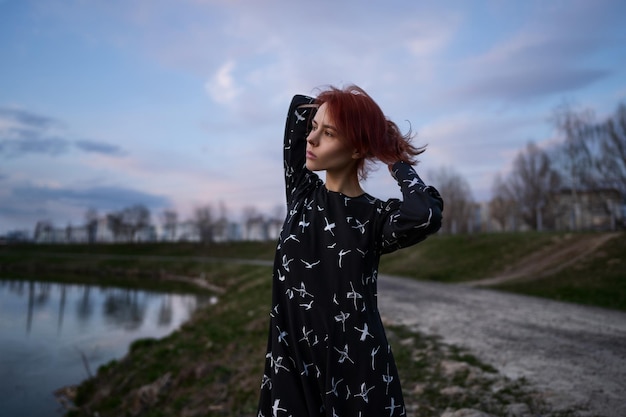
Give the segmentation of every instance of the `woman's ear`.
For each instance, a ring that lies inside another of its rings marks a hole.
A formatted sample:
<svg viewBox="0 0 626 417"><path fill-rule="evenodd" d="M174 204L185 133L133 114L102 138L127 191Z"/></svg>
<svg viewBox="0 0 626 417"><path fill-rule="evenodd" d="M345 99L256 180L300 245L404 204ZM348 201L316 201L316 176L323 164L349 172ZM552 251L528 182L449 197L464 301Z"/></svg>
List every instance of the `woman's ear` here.
<svg viewBox="0 0 626 417"><path fill-rule="evenodd" d="M352 159L360 159L362 158L362 154L359 151L355 149L353 152L352 157Z"/></svg>

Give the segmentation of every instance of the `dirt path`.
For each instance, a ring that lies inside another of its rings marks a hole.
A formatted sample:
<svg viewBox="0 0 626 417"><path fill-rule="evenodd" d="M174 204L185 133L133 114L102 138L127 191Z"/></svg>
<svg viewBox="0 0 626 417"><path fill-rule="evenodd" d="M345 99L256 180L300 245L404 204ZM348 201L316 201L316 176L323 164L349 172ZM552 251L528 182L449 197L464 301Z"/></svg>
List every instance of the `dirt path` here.
<svg viewBox="0 0 626 417"><path fill-rule="evenodd" d="M556 241L552 244L521 259L517 262L511 265L499 275L467 283L473 286L485 286L492 285L514 280L526 280L537 279L557 272L579 261L593 252L611 239L619 235L619 233L605 233L594 235L568 235Z"/></svg>
<svg viewBox="0 0 626 417"><path fill-rule="evenodd" d="M613 417L626 417L626 313L498 292L491 290L466 286L422 282L390 276L379 276L379 300L381 312L386 320L426 333L440 335L444 342L468 348L475 356L495 367L506 376L513 378L524 377L545 395L547 401L557 410L580 407L600 416Z"/></svg>

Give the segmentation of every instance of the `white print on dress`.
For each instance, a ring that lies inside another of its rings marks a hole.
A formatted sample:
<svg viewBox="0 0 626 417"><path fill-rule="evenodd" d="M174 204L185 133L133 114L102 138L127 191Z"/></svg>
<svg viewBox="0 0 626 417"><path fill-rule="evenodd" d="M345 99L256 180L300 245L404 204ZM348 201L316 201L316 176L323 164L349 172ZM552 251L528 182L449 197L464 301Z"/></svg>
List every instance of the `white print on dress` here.
<svg viewBox="0 0 626 417"><path fill-rule="evenodd" d="M315 266L321 262L320 260L313 262L310 263L302 259L301 258L301 262L304 263L306 269L311 269Z"/></svg>
<svg viewBox="0 0 626 417"><path fill-rule="evenodd" d="M368 402L368 394L374 387L374 386L367 388L366 384L364 381L361 385L361 392L357 394L355 394L355 397L361 397L367 404Z"/></svg>
<svg viewBox="0 0 626 417"><path fill-rule="evenodd" d="M340 322L341 321L343 326L343 330L345 333L345 321L349 318L350 314L351 313L346 313L342 312L338 315L337 315L334 317L336 322Z"/></svg>
<svg viewBox="0 0 626 417"><path fill-rule="evenodd" d="M347 293L347 298L349 299L353 299L354 302L354 306L355 310L358 309L357 304L357 299L361 299L363 298L361 294L355 291L355 290L351 281L350 284L350 285L352 289L353 290Z"/></svg>
<svg viewBox="0 0 626 417"><path fill-rule="evenodd" d="M324 219L326 223L326 225L323 230L325 231L329 231L334 237L335 235L332 229L336 227L336 224L334 223L329 223L328 219L325 216Z"/></svg>
<svg viewBox="0 0 626 417"><path fill-rule="evenodd" d="M271 379L268 375L264 374L262 379L261 388L262 389L266 387L271 390L272 386L272 381Z"/></svg>
<svg viewBox="0 0 626 417"><path fill-rule="evenodd" d="M361 223L358 219L354 219L354 220L357 224L356 226L352 226L353 229L357 229L362 233L360 234L365 234L365 227L369 222L369 220L365 221L365 223Z"/></svg>
<svg viewBox="0 0 626 417"><path fill-rule="evenodd" d="M289 265L294 259L295 258L290 259L287 259L287 255L283 255L282 261L282 265L284 269L288 272L290 271L289 266Z"/></svg>
<svg viewBox="0 0 626 417"><path fill-rule="evenodd" d="M432 216L432 209L429 208L429 215L427 221L419 225L415 226L416 230L418 228L427 228L430 224L430 223Z"/></svg>
<svg viewBox="0 0 626 417"><path fill-rule="evenodd" d="M343 256L344 256L351 252L351 250L344 250L342 249L339 253L338 255L339 257L338 263L340 268L342 268L342 264Z"/></svg>
<svg viewBox="0 0 626 417"><path fill-rule="evenodd" d="M277 359L274 359L271 353L267 353L265 358L269 359L270 363L270 367L274 369L274 373L276 374L278 373L280 369L284 369L285 371L290 372L288 368L283 365L282 364L283 357L278 355Z"/></svg>
<svg viewBox="0 0 626 417"><path fill-rule="evenodd" d="M332 393L333 394L337 397L339 396L337 390L339 382L340 384L343 380L344 379L337 380L336 382L334 377L332 377L331 383L332 387L330 391L326 392L327 395Z"/></svg>
<svg viewBox="0 0 626 417"><path fill-rule="evenodd" d="M333 348L340 354L340 358L338 359L338 363L342 364L347 360L354 364L354 362L349 356L348 350L348 346L346 343L343 350L341 350L336 347Z"/></svg>
<svg viewBox="0 0 626 417"><path fill-rule="evenodd" d="M304 233L306 226L307 228L310 224L310 222L306 222L306 219L304 215L303 216L302 220L297 225L302 227L302 233Z"/></svg>
<svg viewBox="0 0 626 417"><path fill-rule="evenodd" d="M279 407L280 399L276 399L272 407L272 409L273 417L278 417L278 411L282 411L286 412L287 410Z"/></svg>
<svg viewBox="0 0 626 417"><path fill-rule="evenodd" d="M409 188L410 188L416 185L420 184L419 178L415 177L411 180L405 180L402 182L406 182L410 183L406 186Z"/></svg>
<svg viewBox="0 0 626 417"><path fill-rule="evenodd" d="M309 296L313 298L314 296L308 292L307 291L304 282L301 282L300 288L298 290L296 287L292 287L293 290L299 293L300 297L303 298L307 296Z"/></svg>
<svg viewBox="0 0 626 417"><path fill-rule="evenodd" d="M385 374L382 376L383 380L386 384L386 394L388 394L388 391L390 383L392 382L394 378L393 377L389 372L389 364L387 364L387 374Z"/></svg>
<svg viewBox="0 0 626 417"><path fill-rule="evenodd" d="M281 330L278 325L276 327L279 333L278 337L278 341L279 343L283 342L288 346L289 346L288 341L287 343L286 336L289 334L285 331L281 331Z"/></svg>
<svg viewBox="0 0 626 417"><path fill-rule="evenodd" d="M304 369L301 373L301 375L308 376L308 368L314 365L314 363L306 364L308 363L303 362L303 365Z"/></svg>
<svg viewBox="0 0 626 417"><path fill-rule="evenodd" d="M367 337L368 336L372 338L374 338L374 337L368 330L368 324L366 323L364 323L364 328L362 329L357 328L359 327L354 326L354 329L361 333L360 340L361 341L365 341Z"/></svg>
<svg viewBox="0 0 626 417"><path fill-rule="evenodd" d="M285 243L290 240L294 240L299 243L301 243L300 242L299 238L298 240L295 234L291 234L286 238L284 239L283 243Z"/></svg>
<svg viewBox="0 0 626 417"><path fill-rule="evenodd" d="M390 406L385 407L385 409L389 409L390 411L389 417L393 416L396 407L397 408L401 408L401 405L396 405L395 402L395 398L393 397L391 397L391 401Z"/></svg>
<svg viewBox="0 0 626 417"><path fill-rule="evenodd" d="M302 112L304 113L302 114L298 113L298 110L296 109L294 110L294 114L296 117L296 121L295 123L297 124L302 121L305 121L304 112L305 114L306 110Z"/></svg>
<svg viewBox="0 0 626 417"><path fill-rule="evenodd" d="M371 353L372 363L371 361L372 369L373 370L375 370L375 357L378 352L380 348L380 346L377 347L372 349ZM384 377L383 375L383 379L384 381Z"/></svg>

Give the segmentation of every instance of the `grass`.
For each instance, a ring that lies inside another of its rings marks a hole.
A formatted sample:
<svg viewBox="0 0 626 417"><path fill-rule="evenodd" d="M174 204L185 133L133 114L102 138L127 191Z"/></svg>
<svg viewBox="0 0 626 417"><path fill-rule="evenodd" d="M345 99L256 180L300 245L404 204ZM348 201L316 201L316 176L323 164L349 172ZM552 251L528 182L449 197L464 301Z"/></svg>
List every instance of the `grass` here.
<svg viewBox="0 0 626 417"><path fill-rule="evenodd" d="M127 356L117 363L100 368L94 380L81 385L77 393L76 402L83 409L68 413L69 416L92 415L96 411L102 416L119 416L137 414L144 416L196 415L211 416L231 415L235 416L254 415L256 411L257 392L262 370L268 321L271 267L220 264L215 270L216 274L211 277L215 283L230 289L217 304L200 310L180 330L161 340L141 340L133 343ZM157 380L165 375L169 375L168 389L159 394L154 404L145 404L141 401L140 388Z"/></svg>
<svg viewBox="0 0 626 417"><path fill-rule="evenodd" d="M571 267L558 272L545 279L538 281L524 281L500 285L493 288L506 291L589 305L622 310L626 310L626 233L622 233L610 241L590 256L583 259Z"/></svg>
<svg viewBox="0 0 626 417"><path fill-rule="evenodd" d="M449 283L475 280L489 276L503 269L509 264L524 255L550 244L555 235L530 232L528 233L495 233L489 234L433 236L419 244L382 257L380 267L381 271L389 274Z"/></svg>
<svg viewBox="0 0 626 417"><path fill-rule="evenodd" d="M0 247L0 277L57 280L161 289L170 286L183 291L199 291L196 287L162 280L163 272L190 277L200 277L225 290L217 304L200 309L180 330L163 339L143 339L134 342L125 357L102 366L94 378L84 381L77 389L74 400L77 407L68 416L209 416L255 416L266 343L271 287L271 267L227 262L206 261L206 257L272 260L275 245L271 243L237 243L220 245L173 244L26 246ZM511 404L522 404L532 416L572 416L567 410L551 415L542 400L523 380L512 381L497 374L496 370L460 348L447 345L434 337L413 332L401 327L387 326L388 334L402 379L408 415L419 417L439 415L446 409L475 408L496 416L509 416ZM491 234L467 236L434 236L421 244L383 257L380 272L446 282L457 282L482 278L496 274L521 257L548 245L561 235L529 233L525 234ZM504 290L616 309L626 310L626 234L622 234L607 243L591 256L551 276L537 280L499 286ZM147 386L154 388L154 395L147 395Z"/></svg>

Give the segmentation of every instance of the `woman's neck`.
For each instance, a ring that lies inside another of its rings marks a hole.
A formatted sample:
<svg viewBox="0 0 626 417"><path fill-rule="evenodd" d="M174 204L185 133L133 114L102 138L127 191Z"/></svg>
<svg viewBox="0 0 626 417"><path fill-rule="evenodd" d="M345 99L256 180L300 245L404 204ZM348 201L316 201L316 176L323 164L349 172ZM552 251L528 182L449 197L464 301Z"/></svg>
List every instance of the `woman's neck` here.
<svg viewBox="0 0 626 417"><path fill-rule="evenodd" d="M326 179L325 186L329 191L338 192L350 197L357 197L365 193L361 186L356 173L348 175L333 175L332 172L326 171Z"/></svg>

